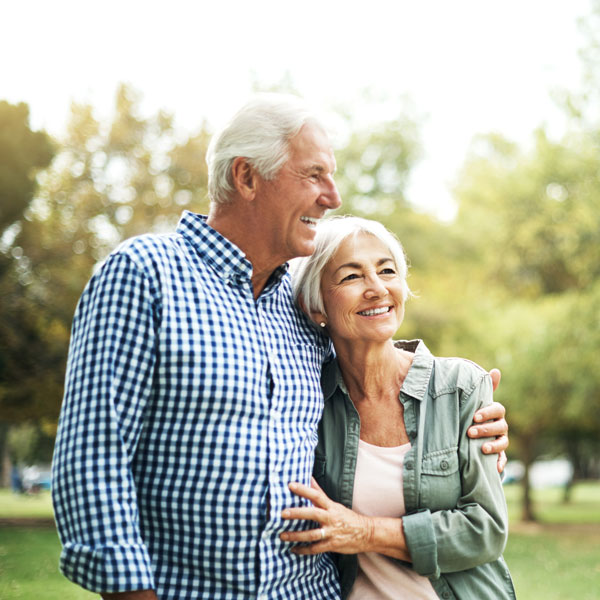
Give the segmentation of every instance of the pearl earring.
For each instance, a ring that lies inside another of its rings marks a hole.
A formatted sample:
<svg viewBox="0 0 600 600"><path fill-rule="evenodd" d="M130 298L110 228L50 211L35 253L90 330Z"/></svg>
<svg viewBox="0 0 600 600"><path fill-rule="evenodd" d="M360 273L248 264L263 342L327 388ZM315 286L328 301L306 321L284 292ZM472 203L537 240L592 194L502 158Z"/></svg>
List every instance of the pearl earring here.
<svg viewBox="0 0 600 600"><path fill-rule="evenodd" d="M325 322L320 322L320 327L325 328L326 324Z"/></svg>

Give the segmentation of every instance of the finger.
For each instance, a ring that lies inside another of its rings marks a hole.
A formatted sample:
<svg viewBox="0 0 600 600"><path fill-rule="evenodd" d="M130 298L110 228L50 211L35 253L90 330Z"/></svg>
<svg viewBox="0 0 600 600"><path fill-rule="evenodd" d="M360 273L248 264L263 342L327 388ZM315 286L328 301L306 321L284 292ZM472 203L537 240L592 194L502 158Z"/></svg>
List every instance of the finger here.
<svg viewBox="0 0 600 600"><path fill-rule="evenodd" d="M491 370L490 369L489 375L490 374L492 380L493 390L494 392L497 389L501 379L501 373L499 369L495 368Z"/></svg>
<svg viewBox="0 0 600 600"><path fill-rule="evenodd" d="M484 443L482 450L484 454L491 454L498 453L502 452L508 448L509 443L508 436L500 436L494 440Z"/></svg>
<svg viewBox="0 0 600 600"><path fill-rule="evenodd" d="M320 488L316 489L296 482L291 482L288 486L293 493L309 500L316 506L320 508L326 508L331 502L324 492Z"/></svg>
<svg viewBox="0 0 600 600"><path fill-rule="evenodd" d="M324 527L300 531L288 531L280 533L280 539L283 541L290 542L313 543L322 542L326 537L326 533Z"/></svg>
<svg viewBox="0 0 600 600"><path fill-rule="evenodd" d="M319 485L317 481L314 477L311 477L311 486L312 488L321 492L324 494L326 494L325 493Z"/></svg>
<svg viewBox="0 0 600 600"><path fill-rule="evenodd" d="M503 450L498 456L497 465L498 472L501 474L504 470L505 467L507 463L507 458L506 454Z"/></svg>
<svg viewBox="0 0 600 600"><path fill-rule="evenodd" d="M281 514L283 519L288 520L308 520L322 523L325 521L326 513L324 510L313 506L307 507L296 507L284 509Z"/></svg>
<svg viewBox="0 0 600 600"><path fill-rule="evenodd" d="M329 551L329 546L327 542L318 542L320 543L315 543L304 546L298 546L291 549L291 552L298 555L312 555L322 553Z"/></svg>
<svg viewBox="0 0 600 600"><path fill-rule="evenodd" d="M508 433L508 424L506 420L502 418L502 419L475 426L469 428L468 432L468 436L472 438L497 437L503 436Z"/></svg>
<svg viewBox="0 0 600 600"><path fill-rule="evenodd" d="M478 423L484 422L486 421L500 419L504 418L506 412L505 407L501 404L497 402L493 402L489 405L481 408L475 413L474 417L474 421Z"/></svg>

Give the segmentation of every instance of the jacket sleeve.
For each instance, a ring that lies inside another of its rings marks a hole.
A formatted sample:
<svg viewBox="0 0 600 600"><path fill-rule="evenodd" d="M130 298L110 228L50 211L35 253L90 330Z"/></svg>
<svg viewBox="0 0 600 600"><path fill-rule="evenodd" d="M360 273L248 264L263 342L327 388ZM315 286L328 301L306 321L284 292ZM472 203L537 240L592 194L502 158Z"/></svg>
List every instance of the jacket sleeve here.
<svg viewBox="0 0 600 600"><path fill-rule="evenodd" d="M79 585L96 592L113 592L154 588L149 555L140 533L136 493L131 468L143 423L144 411L150 396L155 357L155 324L156 302L149 281L128 256L114 253L90 281L79 302L73 324L65 387L53 462L52 491L56 522L63 549L59 565L63 574Z"/></svg>
<svg viewBox="0 0 600 600"><path fill-rule="evenodd" d="M458 448L461 490L456 507L448 510L431 511L427 508L403 518L403 526L414 569L420 574L437 578L443 572L462 571L497 559L503 552L508 536L508 520L506 504L499 474L496 467L497 455L483 455L481 448L485 440L473 440L467 437L467 429L471 426L474 413L480 407L489 404L492 399L492 386L490 376L484 373L469 392L464 392L460 401L460 439Z"/></svg>

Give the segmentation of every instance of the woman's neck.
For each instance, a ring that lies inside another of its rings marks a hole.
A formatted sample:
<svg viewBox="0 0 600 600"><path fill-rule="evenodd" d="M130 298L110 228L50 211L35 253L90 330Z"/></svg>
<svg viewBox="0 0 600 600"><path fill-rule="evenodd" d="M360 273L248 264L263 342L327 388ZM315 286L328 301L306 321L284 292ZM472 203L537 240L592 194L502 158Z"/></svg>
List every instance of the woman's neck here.
<svg viewBox="0 0 600 600"><path fill-rule="evenodd" d="M353 401L358 402L365 400L381 401L386 399L397 400L399 391L412 363L412 354L396 348L391 340L381 343L347 343L333 339L338 360L345 384Z"/></svg>

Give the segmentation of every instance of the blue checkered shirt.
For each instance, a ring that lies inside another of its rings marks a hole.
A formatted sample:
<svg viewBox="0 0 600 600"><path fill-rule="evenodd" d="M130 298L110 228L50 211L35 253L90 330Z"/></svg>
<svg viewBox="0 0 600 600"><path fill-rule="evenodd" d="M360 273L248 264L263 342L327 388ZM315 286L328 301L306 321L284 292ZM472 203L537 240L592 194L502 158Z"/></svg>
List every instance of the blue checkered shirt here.
<svg viewBox="0 0 600 600"><path fill-rule="evenodd" d="M207 225L201 216L185 212L175 234L142 236L122 243L92 278L82 296L74 320L65 391L53 464L53 502L62 545L61 570L71 580L93 591L120 591L154 588L160 600L259 598L295 600L340 598L337 572L328 555L297 557L278 537L282 531L301 527L279 518L283 508L304 503L287 490L289 480L309 483L322 408L320 369L329 347L319 332L312 328L292 303L290 281L284 265L275 271L260 297L255 301L250 278L253 270L242 251Z"/></svg>

